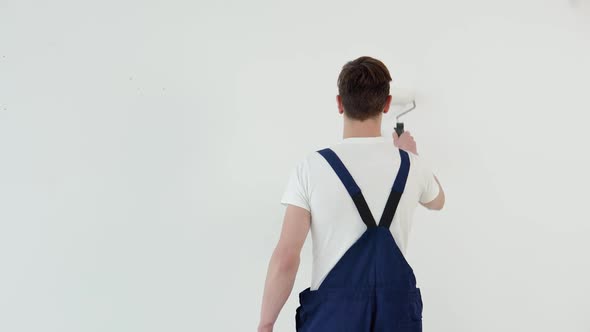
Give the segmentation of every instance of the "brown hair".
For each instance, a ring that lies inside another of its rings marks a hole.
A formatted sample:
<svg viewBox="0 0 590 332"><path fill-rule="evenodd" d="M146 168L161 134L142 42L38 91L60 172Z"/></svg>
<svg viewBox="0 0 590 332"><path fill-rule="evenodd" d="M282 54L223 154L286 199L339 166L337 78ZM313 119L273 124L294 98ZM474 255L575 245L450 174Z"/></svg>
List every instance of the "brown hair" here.
<svg viewBox="0 0 590 332"><path fill-rule="evenodd" d="M382 112L387 98L390 91L390 87L389 83L392 79L386 66L380 61L368 56L362 56L354 60L347 62L342 68L337 83L339 94L341 97L345 115L352 119L363 121L378 115Z"/></svg>

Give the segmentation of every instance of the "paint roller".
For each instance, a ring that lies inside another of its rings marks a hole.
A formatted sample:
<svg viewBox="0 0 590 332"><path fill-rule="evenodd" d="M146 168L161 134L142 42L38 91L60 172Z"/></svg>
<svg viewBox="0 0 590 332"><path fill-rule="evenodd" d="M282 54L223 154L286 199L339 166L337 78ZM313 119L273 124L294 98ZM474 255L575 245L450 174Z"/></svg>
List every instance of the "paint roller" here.
<svg viewBox="0 0 590 332"><path fill-rule="evenodd" d="M415 109L416 107L415 99L415 95L413 91L406 89L394 88L391 93L392 97L391 104L396 105L404 106L407 108L396 116L396 125L395 130L399 138L404 132L404 123L397 120L402 116Z"/></svg>

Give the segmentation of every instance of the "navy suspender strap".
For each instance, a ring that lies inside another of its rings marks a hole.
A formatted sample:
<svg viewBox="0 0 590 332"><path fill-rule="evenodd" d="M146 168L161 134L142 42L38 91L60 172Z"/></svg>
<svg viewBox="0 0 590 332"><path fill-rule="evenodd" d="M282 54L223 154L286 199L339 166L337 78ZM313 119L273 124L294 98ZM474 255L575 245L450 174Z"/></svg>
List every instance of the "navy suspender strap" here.
<svg viewBox="0 0 590 332"><path fill-rule="evenodd" d="M380 220L379 225L384 227L389 228L392 222L400 200L403 192L405 188L406 183L409 172L410 164L409 156L407 152L401 149L399 149L401 159L401 163L385 207Z"/></svg>
<svg viewBox="0 0 590 332"><path fill-rule="evenodd" d="M329 148L326 148L318 151L328 162L340 179L346 188L346 189L352 198L363 221L368 227L376 227L377 225L373 216L360 189L349 172L334 151Z"/></svg>
<svg viewBox="0 0 590 332"><path fill-rule="evenodd" d="M376 227L377 225L373 216L360 189L349 172L334 151L329 148L326 148L318 151L328 162L342 182L352 199L364 223L369 227ZM399 149L401 160L400 167L393 185L380 221L379 226L388 228L391 224L402 194L404 190L410 166L409 157L407 152Z"/></svg>

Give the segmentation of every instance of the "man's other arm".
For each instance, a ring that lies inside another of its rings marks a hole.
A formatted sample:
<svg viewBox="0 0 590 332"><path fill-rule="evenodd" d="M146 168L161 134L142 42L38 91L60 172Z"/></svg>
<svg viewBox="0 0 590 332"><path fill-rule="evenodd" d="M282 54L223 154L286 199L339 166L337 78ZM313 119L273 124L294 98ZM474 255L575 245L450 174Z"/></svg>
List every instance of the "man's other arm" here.
<svg viewBox="0 0 590 332"><path fill-rule="evenodd" d="M274 324L281 310L288 298L293 288L300 261L300 253L310 228L311 216L309 211L301 207L289 204L286 209L281 232L279 240L272 254L269 264L266 277L262 301L260 321L258 328L258 332L269 332L273 331Z"/></svg>
<svg viewBox="0 0 590 332"><path fill-rule="evenodd" d="M418 157L416 143L413 137L409 131L405 131L402 135L398 137L397 133L393 131L392 135L395 146L399 148L412 153ZM433 210L440 210L444 207L445 201L445 196L444 192L440 183L434 174L428 173L433 176L437 184L439 191L438 195L430 201L425 203L421 202L419 203L428 209ZM429 178L428 182L431 180Z"/></svg>
<svg viewBox="0 0 590 332"><path fill-rule="evenodd" d="M444 207L445 201L445 195L442 187L438 179L435 175L433 175L439 188L439 193L432 201L425 203L420 202L420 204L427 208L427 209L434 210L440 210Z"/></svg>

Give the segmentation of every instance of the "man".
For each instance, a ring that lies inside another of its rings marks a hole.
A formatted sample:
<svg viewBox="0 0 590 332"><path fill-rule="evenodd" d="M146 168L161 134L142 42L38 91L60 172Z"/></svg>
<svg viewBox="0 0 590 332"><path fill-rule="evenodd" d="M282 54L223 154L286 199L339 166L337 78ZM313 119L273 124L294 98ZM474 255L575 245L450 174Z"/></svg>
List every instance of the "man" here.
<svg viewBox="0 0 590 332"><path fill-rule="evenodd" d="M274 322L292 290L300 260L300 251L311 228L313 249L312 279L310 287L299 293L300 304L295 315L297 331L421 331L422 302L412 271L404 258L413 212L418 203L430 210L440 210L444 207L445 195L436 176L417 154L416 143L408 130L399 137L393 132L393 143L381 134L382 113L388 113L392 97L389 92L391 78L388 70L382 62L371 57L363 56L344 65L338 79L339 94L336 99L339 113L344 115L343 140L329 147L309 154L293 170L281 201L286 207L280 238L270 260L265 284L258 332L273 331ZM379 223L374 219L381 215Z"/></svg>

